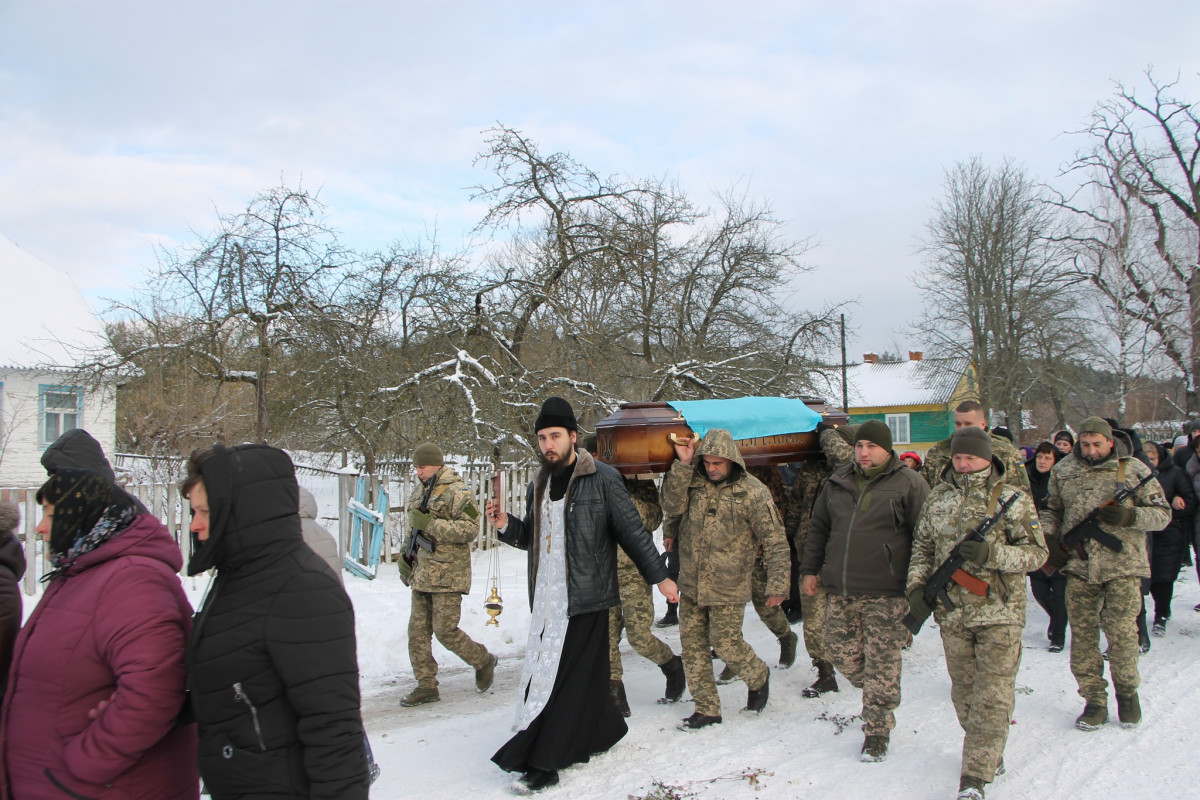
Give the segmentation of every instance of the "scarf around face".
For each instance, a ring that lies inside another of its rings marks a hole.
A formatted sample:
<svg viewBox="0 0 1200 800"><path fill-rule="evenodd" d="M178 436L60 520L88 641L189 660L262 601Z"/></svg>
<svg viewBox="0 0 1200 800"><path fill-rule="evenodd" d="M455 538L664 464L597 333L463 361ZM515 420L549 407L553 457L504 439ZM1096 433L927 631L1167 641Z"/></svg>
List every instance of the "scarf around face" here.
<svg viewBox="0 0 1200 800"><path fill-rule="evenodd" d="M67 469L56 472L39 491L36 499L55 505L49 541L50 563L54 569L41 578L44 583L62 574L81 556L96 549L129 526L137 515L136 509L125 497L113 491L112 485L102 475L84 470Z"/></svg>

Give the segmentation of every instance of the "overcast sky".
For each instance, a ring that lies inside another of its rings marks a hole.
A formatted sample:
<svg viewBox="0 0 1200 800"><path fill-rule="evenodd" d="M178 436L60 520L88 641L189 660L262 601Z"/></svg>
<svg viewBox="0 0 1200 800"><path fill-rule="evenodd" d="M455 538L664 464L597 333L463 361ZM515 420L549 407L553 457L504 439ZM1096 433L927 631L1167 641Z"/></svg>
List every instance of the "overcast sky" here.
<svg viewBox="0 0 1200 800"><path fill-rule="evenodd" d="M1082 127L1095 103L1112 95L1114 79L1142 89L1147 66L1166 79L1182 74L1181 95L1200 101L1200 4L1191 0L1124 2L1101 0L866 2L465 2L417 3L388 0L105 1L0 0L0 234L73 277L90 300L127 293L154 261L154 247L182 242L281 180L319 190L346 245L364 250L437 232L443 250L456 250L485 212L468 189L490 177L472 162L487 128L499 121L531 136L545 153L563 150L601 174L674 176L693 198L704 202L736 182L773 206L792 237L817 243L805 259L815 270L795 281L795 304L816 309L829 301L853 300L850 354L917 346L900 332L920 311L910 275L922 265L917 245L948 166L977 154L991 164L1009 156L1049 182L1085 141L1063 133Z"/></svg>

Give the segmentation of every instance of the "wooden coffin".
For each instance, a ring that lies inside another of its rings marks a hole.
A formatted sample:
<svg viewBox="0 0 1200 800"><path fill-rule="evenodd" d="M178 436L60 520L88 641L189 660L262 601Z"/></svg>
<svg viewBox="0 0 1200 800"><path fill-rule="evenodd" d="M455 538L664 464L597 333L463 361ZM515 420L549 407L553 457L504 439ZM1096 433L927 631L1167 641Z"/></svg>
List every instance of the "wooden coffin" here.
<svg viewBox="0 0 1200 800"><path fill-rule="evenodd" d="M676 457L670 434L682 438L695 436L693 431L679 414L665 402L636 402L621 404L617 411L598 423L596 427L598 458L626 475L661 473L667 471ZM747 466L759 466L824 458L815 431L806 433L793 432L736 441ZM819 399L805 398L804 403L833 425L848 424L849 418L845 412L831 407Z"/></svg>

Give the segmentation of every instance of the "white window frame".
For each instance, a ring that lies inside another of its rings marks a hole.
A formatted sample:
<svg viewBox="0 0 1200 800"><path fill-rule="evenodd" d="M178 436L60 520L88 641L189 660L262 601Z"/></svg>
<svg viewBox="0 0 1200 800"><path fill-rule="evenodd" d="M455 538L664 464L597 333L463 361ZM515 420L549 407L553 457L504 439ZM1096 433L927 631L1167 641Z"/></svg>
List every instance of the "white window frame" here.
<svg viewBox="0 0 1200 800"><path fill-rule="evenodd" d="M39 428L42 447L50 446L63 433L70 430L84 427L83 414L83 390L78 387L62 385L39 385ZM67 415L65 404L57 407L47 407L47 395L73 395L75 399L74 421L72 426L68 428L64 426L63 416ZM48 413L57 413L58 419L53 432L47 424L47 417Z"/></svg>
<svg viewBox="0 0 1200 800"><path fill-rule="evenodd" d="M911 444L911 434L910 413L903 413L901 414L885 414L885 421L891 432L894 444Z"/></svg>

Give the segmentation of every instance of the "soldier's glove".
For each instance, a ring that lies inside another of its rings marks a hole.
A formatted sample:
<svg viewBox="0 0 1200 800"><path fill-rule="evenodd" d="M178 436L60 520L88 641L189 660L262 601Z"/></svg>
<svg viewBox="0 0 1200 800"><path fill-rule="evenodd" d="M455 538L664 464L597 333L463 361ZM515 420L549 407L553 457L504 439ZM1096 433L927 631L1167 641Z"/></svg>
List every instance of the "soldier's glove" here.
<svg viewBox="0 0 1200 800"><path fill-rule="evenodd" d="M909 594L908 598L910 610L913 616L922 622L932 614L932 608L925 601L923 596L925 588L924 584L916 586Z"/></svg>
<svg viewBox="0 0 1200 800"><path fill-rule="evenodd" d="M983 565L988 559L990 552L990 546L988 542L984 541L967 541L959 544L959 551L965 560L978 565Z"/></svg>
<svg viewBox="0 0 1200 800"><path fill-rule="evenodd" d="M410 512L411 527L415 530L420 531L425 531L432 518L432 514L428 512L423 512L418 509L412 509Z"/></svg>
<svg viewBox="0 0 1200 800"><path fill-rule="evenodd" d="M1134 508L1129 507L1112 505L1099 508L1097 516L1101 522L1117 527L1130 527L1134 524L1136 512Z"/></svg>
<svg viewBox="0 0 1200 800"><path fill-rule="evenodd" d="M413 571L413 563L412 565L402 553L397 564L402 582L405 586L409 586L411 582L411 578Z"/></svg>
<svg viewBox="0 0 1200 800"><path fill-rule="evenodd" d="M1067 563L1070 556L1069 552L1062 547L1060 539L1057 535L1050 535L1045 537L1048 551L1048 556L1047 563L1056 569L1062 569Z"/></svg>

